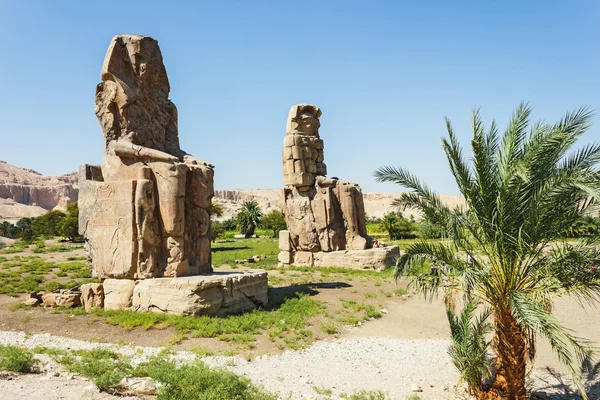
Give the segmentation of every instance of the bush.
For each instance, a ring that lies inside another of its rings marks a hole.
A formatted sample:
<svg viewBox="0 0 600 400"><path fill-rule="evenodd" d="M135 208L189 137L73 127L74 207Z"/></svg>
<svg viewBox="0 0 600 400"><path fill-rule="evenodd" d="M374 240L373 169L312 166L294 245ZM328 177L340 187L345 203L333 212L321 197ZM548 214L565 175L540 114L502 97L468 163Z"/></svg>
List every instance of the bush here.
<svg viewBox="0 0 600 400"><path fill-rule="evenodd" d="M61 211L57 210L53 210L48 212L45 214L34 219L31 224L33 232L36 237L41 236L50 237L59 236L62 224L62 222L65 218L66 214Z"/></svg>
<svg viewBox="0 0 600 400"><path fill-rule="evenodd" d="M212 233L211 240L213 241L224 234L225 233L225 229L224 224L222 221L211 221Z"/></svg>
<svg viewBox="0 0 600 400"><path fill-rule="evenodd" d="M274 210L262 218L261 223L261 227L264 229L269 230L273 232L273 237L277 237L278 231L286 229L286 224L283 215L279 210Z"/></svg>
<svg viewBox="0 0 600 400"><path fill-rule="evenodd" d="M419 229L420 237L428 239L438 239L446 236L444 227L438 224L433 223L427 219L423 219L419 225Z"/></svg>
<svg viewBox="0 0 600 400"><path fill-rule="evenodd" d="M73 202L67 206L67 215L63 220L60 227L60 235L67 238L72 242L83 242L83 236L79 234L78 229L79 221L78 217L79 211L77 202Z"/></svg>
<svg viewBox="0 0 600 400"><path fill-rule="evenodd" d="M33 354L29 351L15 346L8 346L0 345L0 370L6 370L14 372L32 372L37 364L39 362L33 358Z"/></svg>
<svg viewBox="0 0 600 400"><path fill-rule="evenodd" d="M406 219L400 214L390 212L385 215L381 221L380 225L380 229L388 233L389 237L393 240L400 239L411 239L417 236L412 232L416 229L416 224L411 221Z"/></svg>
<svg viewBox="0 0 600 400"><path fill-rule="evenodd" d="M204 363L199 360L190 365L178 366L172 362L148 363L139 367L139 374L149 376L163 384L157 395L157 400L219 400L223 399L242 400L276 400L277 396L269 393L261 388L254 386L248 378L238 376L232 372L221 369L211 369Z"/></svg>

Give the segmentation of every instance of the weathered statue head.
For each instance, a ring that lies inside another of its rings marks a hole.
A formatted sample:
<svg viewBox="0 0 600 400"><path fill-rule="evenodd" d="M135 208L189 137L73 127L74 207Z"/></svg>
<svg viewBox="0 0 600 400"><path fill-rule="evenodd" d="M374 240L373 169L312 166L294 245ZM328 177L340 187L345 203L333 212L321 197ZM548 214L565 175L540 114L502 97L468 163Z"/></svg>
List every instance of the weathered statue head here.
<svg viewBox="0 0 600 400"><path fill-rule="evenodd" d="M179 145L177 127L177 113L175 105L169 100L170 85L159 46L157 41L149 37L137 35L117 35L112 40L107 51L101 71L102 82L97 86L95 112L101 125L107 144L115 140L125 139L139 145L173 154L179 152Z"/></svg>
<svg viewBox="0 0 600 400"><path fill-rule="evenodd" d="M286 129L287 134L297 133L312 136L318 136L318 130L320 126L320 122L319 119L322 113L318 106L307 104L300 104L291 107L289 114Z"/></svg>

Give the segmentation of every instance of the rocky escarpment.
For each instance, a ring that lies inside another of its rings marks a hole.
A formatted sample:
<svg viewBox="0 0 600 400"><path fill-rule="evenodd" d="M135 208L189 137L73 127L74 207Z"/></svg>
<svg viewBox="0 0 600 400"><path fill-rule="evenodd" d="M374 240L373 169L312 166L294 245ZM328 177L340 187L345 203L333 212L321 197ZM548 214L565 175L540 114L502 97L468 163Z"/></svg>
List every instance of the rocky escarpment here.
<svg viewBox="0 0 600 400"><path fill-rule="evenodd" d="M0 160L0 221L6 220L13 222L23 217L35 217L55 208L64 209L70 203L77 200L78 195L77 176L75 172L59 176L44 176L36 171L11 165Z"/></svg>

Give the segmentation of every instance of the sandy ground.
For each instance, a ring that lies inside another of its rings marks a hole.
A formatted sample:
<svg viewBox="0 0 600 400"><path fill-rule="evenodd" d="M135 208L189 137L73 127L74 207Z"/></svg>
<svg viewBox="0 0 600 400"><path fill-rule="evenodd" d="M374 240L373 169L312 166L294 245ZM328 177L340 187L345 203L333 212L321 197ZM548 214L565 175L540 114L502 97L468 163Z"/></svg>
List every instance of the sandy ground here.
<svg viewBox="0 0 600 400"><path fill-rule="evenodd" d="M322 399L315 389L332 389L335 398L341 393L352 393L358 390L383 390L393 399L403 400L412 393L411 387L416 384L424 390L418 395L424 400L440 400L460 398L464 393L461 388L454 389L459 377L446 354L448 331L443 308L440 301L427 302L416 296L405 301L389 304L387 313L382 319L370 322L358 328L346 328L338 339L318 341L305 350L263 355L248 362L240 357L205 357L205 361L214 367L223 367L245 376L286 398L291 394L292 399ZM48 373L0 378L1 399L18 399L42 397L46 399L109 399L114 397L104 393L100 393L86 380L62 372L57 376ZM563 370L545 343L540 342L535 366L530 376L530 387L555 399L579 399L562 375ZM556 312L566 326L574 330L578 336L587 337L600 347L600 315L597 309L581 308L574 300L562 300L556 303ZM30 347L41 344L71 349L113 345L56 337L48 334L26 335L22 332L2 331L0 335L0 344L10 343ZM589 376L586 382L591 399L600 399L600 377ZM154 354L158 349L154 347L141 347L144 354ZM191 353L180 351L176 355L184 360L193 357ZM128 347L121 347L120 351L135 351ZM49 366L50 372L61 367Z"/></svg>

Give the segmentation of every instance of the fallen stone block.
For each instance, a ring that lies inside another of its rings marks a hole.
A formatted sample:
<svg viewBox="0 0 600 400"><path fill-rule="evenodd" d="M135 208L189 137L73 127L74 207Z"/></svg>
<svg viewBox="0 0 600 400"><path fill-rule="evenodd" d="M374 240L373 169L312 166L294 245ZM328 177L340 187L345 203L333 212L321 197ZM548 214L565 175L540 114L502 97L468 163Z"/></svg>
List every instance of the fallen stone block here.
<svg viewBox="0 0 600 400"><path fill-rule="evenodd" d="M23 302L24 305L32 307L35 307L40 305L40 300L39 300L36 298L29 298Z"/></svg>
<svg viewBox="0 0 600 400"><path fill-rule="evenodd" d="M42 296L42 302L44 307L60 307L69 308L81 305L80 299L81 297L81 293L75 292L70 292L66 291L62 293L47 293Z"/></svg>
<svg viewBox="0 0 600 400"><path fill-rule="evenodd" d="M104 309L104 291L102 283L89 283L81 286L81 293L82 291L81 301L82 305L88 313L95 308L100 309Z"/></svg>

